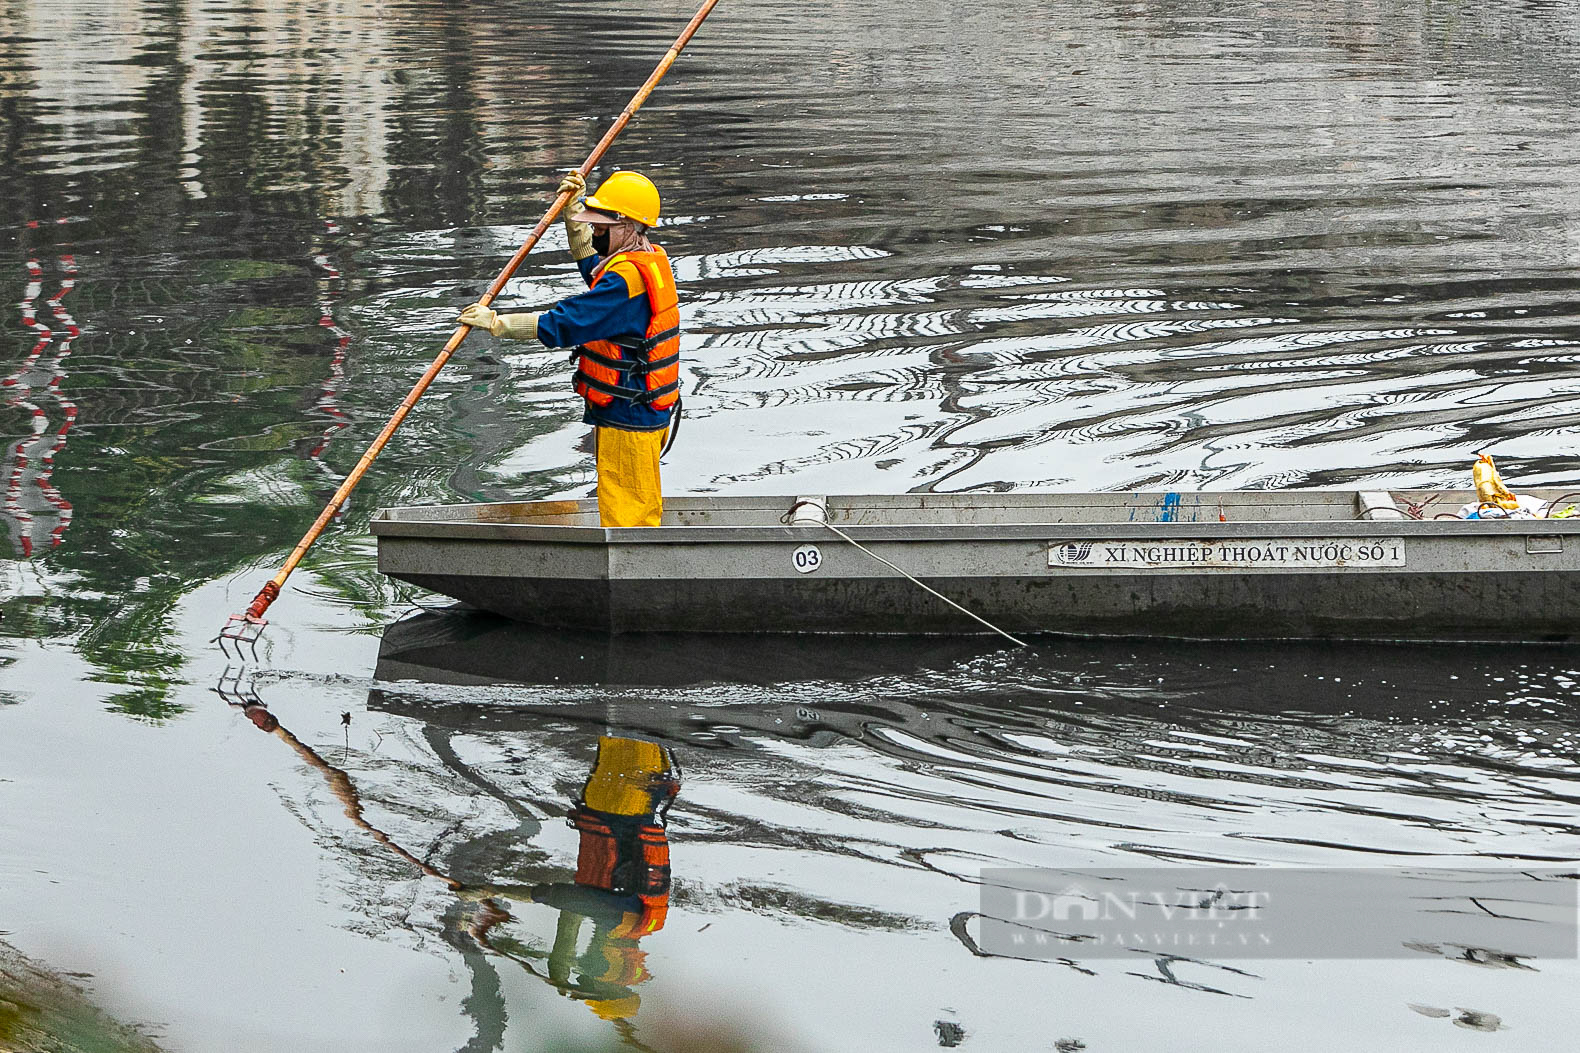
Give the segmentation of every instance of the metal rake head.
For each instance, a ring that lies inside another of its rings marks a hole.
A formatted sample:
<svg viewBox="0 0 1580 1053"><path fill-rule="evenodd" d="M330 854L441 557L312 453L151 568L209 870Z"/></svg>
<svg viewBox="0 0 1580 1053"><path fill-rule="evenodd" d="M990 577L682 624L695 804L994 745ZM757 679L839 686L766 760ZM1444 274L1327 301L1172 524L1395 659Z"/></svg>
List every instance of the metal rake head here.
<svg viewBox="0 0 1580 1053"><path fill-rule="evenodd" d="M231 615L220 632L212 642L218 642L221 650L228 660L242 661L244 657L243 648L249 649L254 663L258 662L257 643L268 623L266 619L244 613ZM228 644L234 644L235 651L234 656Z"/></svg>
<svg viewBox="0 0 1580 1053"><path fill-rule="evenodd" d="M229 705L244 707L265 704L259 695L256 685L254 675L249 673L245 664L234 670L228 663L213 689L216 694Z"/></svg>
<svg viewBox="0 0 1580 1053"><path fill-rule="evenodd" d="M256 645L268 623L262 616L280 593L280 580L271 580L260 591L245 612L230 616L213 642L218 642L222 651L229 660L232 656L226 641L235 643L236 652L234 656L237 661L241 661L243 646L249 648L254 662L258 661Z"/></svg>

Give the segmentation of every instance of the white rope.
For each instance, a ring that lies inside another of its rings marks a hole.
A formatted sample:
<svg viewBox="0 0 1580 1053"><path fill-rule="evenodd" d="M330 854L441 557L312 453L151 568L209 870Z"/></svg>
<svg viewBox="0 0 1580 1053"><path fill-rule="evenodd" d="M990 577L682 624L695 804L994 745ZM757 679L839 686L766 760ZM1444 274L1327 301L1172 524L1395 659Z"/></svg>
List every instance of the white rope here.
<svg viewBox="0 0 1580 1053"><path fill-rule="evenodd" d="M865 547L838 528L824 521L822 525L864 553L895 571L915 584L1018 646L1025 647L1029 645L934 589L924 583L892 562Z"/></svg>

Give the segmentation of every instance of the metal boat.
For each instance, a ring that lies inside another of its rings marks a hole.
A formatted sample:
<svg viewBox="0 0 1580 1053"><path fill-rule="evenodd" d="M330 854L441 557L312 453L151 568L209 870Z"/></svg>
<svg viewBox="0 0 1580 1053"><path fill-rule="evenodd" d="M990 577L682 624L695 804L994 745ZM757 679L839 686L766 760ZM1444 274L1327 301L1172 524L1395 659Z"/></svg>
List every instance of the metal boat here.
<svg viewBox="0 0 1580 1053"><path fill-rule="evenodd" d="M601 632L774 632L950 634L988 631L946 599L1007 632L1192 638L1299 639L1568 640L1580 633L1580 518L1463 519L1457 512L1477 496L1471 490L1273 491L668 498L659 528L602 528L593 500L384 508L373 519L381 572L472 606L535 625ZM1523 489L1556 507L1574 492Z"/></svg>

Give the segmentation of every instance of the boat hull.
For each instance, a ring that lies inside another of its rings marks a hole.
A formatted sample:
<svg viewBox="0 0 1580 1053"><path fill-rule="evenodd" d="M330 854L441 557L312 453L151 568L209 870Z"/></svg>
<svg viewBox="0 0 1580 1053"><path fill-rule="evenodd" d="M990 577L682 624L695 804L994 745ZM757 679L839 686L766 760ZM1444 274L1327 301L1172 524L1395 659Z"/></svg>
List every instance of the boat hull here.
<svg viewBox="0 0 1580 1053"><path fill-rule="evenodd" d="M1067 504L1016 503L1000 516L947 516L947 508L898 505L863 509L858 498L828 498L829 522L790 526L725 505L677 509L674 522L646 531L591 527L581 503L557 518L499 512L528 505L385 510L375 522L381 570L393 577L513 619L537 625L613 633L664 631L701 632L960 633L987 630L887 564L891 564L1008 632L1197 638L1308 638L1568 641L1580 632L1580 523L1564 520L1293 519L1278 507L1254 520L1249 503L1210 517L1126 518L1123 513L1168 508L1167 495L1083 495L1098 506L1077 516ZM793 502L787 499L754 499L784 512ZM806 549L815 549L815 568L804 568Z"/></svg>

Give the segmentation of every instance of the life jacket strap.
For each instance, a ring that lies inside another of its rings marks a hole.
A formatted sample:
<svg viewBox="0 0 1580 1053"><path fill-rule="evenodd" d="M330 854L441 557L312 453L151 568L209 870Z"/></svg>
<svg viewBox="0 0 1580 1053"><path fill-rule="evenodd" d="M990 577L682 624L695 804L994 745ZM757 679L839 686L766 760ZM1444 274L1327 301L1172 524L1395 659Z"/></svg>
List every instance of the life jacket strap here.
<svg viewBox="0 0 1580 1053"><path fill-rule="evenodd" d="M660 453L661 458L667 455L674 446L680 429L683 412L683 400L678 393L675 402L671 409L669 426ZM675 793L678 792L678 782L671 782L665 798L655 814L661 824L666 821L668 809L673 802Z"/></svg>
<svg viewBox="0 0 1580 1053"><path fill-rule="evenodd" d="M650 351L667 341L679 337L680 329L678 325L641 340L640 347L642 351ZM675 359L678 361L678 354Z"/></svg>
<svg viewBox="0 0 1580 1053"><path fill-rule="evenodd" d="M647 406L669 394L679 391L680 386L678 380L651 390L634 391L607 382L579 371L575 375L576 382L594 390L643 406Z"/></svg>
<svg viewBox="0 0 1580 1053"><path fill-rule="evenodd" d="M572 352L570 360L575 361L583 357L608 368L621 371L628 371L632 365L631 361L622 358L618 359L611 358L589 348L581 347Z"/></svg>
<svg viewBox="0 0 1580 1053"><path fill-rule="evenodd" d="M572 360L584 355L595 362L609 368L633 371L650 371L678 363L680 359L679 351L659 359L648 359L647 354L665 342L678 336L680 327L674 327L650 338L638 340L627 336L606 340L628 352L635 352L637 357L614 359L584 346L573 350L571 356Z"/></svg>
<svg viewBox="0 0 1580 1053"><path fill-rule="evenodd" d="M638 401L643 404L649 404L670 394L679 393L680 385L678 380L644 392Z"/></svg>
<svg viewBox="0 0 1580 1053"><path fill-rule="evenodd" d="M625 399L633 400L637 393L610 383L578 370L574 378L576 382L589 388L609 395Z"/></svg>

